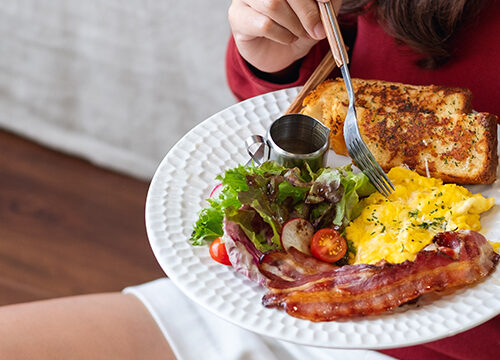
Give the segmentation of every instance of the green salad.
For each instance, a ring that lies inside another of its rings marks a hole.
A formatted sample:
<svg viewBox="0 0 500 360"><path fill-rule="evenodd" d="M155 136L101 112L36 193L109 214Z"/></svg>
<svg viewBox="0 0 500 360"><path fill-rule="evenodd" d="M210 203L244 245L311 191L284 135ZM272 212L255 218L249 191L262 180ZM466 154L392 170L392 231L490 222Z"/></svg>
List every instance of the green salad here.
<svg viewBox="0 0 500 360"><path fill-rule="evenodd" d="M218 196L207 199L209 205L201 210L190 240L193 245L200 245L222 236L224 232L223 223L227 221L238 224L256 249L263 253L268 251L281 249L280 236L283 225L290 219L299 217L310 221L316 229L331 227L342 233L346 225L360 213L360 198L367 196L376 190L364 173L354 173L350 165L339 168L322 168L315 172L308 169L302 171L298 168L286 168L273 161L268 161L259 166L240 166L228 170L217 178L221 183L221 190Z"/></svg>

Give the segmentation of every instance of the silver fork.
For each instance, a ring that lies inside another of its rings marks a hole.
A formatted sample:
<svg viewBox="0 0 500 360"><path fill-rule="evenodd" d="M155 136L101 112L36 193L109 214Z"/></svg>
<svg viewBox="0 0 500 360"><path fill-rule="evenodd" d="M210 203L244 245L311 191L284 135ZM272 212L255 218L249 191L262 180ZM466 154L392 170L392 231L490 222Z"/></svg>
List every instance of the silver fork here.
<svg viewBox="0 0 500 360"><path fill-rule="evenodd" d="M336 64L340 68L345 84L348 95L349 104L347 113L344 124L344 137L349 154L356 164L368 177L377 190L386 197L394 191L394 186L384 172L366 145L361 136L357 120L355 105L355 97L351 79L348 67L348 57L345 45L342 38L333 5L329 1L325 3L319 2L319 6L322 20L327 36Z"/></svg>

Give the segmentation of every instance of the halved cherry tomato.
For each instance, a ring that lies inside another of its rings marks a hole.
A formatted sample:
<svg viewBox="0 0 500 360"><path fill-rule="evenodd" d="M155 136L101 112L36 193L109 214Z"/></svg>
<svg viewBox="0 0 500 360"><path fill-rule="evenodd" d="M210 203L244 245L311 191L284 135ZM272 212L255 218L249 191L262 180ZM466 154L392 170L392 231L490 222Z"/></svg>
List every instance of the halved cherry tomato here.
<svg viewBox="0 0 500 360"><path fill-rule="evenodd" d="M339 232L333 229L329 228L325 228L317 231L313 236L310 246L311 252L314 257L320 260L325 262L332 263L337 261L341 259L345 254L347 250L347 244L345 239L341 236Z"/></svg>
<svg viewBox="0 0 500 360"><path fill-rule="evenodd" d="M229 259L224 242L222 242L220 237L214 240L211 244L209 248L209 252L212 258L216 261L222 264L227 265L232 265Z"/></svg>

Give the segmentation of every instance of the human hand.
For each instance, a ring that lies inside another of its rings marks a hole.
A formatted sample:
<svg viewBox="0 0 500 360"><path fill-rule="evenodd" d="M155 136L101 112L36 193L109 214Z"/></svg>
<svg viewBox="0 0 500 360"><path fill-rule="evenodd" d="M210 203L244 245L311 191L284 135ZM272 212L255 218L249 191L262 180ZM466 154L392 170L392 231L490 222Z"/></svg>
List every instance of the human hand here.
<svg viewBox="0 0 500 360"><path fill-rule="evenodd" d="M275 73L285 69L307 54L317 41L325 38L325 32L320 18L320 14L317 2L325 2L329 0L233 0L228 12L229 21L236 44L241 55L246 61L259 70L268 73ZM341 4L341 0L333 1L337 11Z"/></svg>

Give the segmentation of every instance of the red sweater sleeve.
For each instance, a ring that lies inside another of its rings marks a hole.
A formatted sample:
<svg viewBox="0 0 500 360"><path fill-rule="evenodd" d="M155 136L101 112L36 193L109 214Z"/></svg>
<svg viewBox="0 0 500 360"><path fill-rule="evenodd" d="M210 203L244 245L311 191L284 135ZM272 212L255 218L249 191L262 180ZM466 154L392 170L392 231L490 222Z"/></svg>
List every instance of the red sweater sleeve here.
<svg viewBox="0 0 500 360"><path fill-rule="evenodd" d="M326 42L319 42L304 58L300 67L298 78L292 82L284 84L278 84L266 81L256 76L249 67L245 60L240 56L233 37L231 37L227 48L226 57L226 75L229 86L233 93L239 101L265 93L295 86L303 85L314 71L328 49Z"/></svg>

